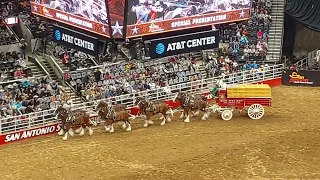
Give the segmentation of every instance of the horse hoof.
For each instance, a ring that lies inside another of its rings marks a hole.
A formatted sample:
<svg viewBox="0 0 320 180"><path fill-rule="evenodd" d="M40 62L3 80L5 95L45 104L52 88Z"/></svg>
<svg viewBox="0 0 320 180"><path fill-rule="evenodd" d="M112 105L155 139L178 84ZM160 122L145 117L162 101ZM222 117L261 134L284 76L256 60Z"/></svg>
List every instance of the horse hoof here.
<svg viewBox="0 0 320 180"><path fill-rule="evenodd" d="M168 122L171 122L171 119L169 118L168 117L166 121Z"/></svg>
<svg viewBox="0 0 320 180"><path fill-rule="evenodd" d="M165 125L165 122L163 122L160 124L161 126Z"/></svg>
<svg viewBox="0 0 320 180"><path fill-rule="evenodd" d="M66 138L61 138L65 141L68 139Z"/></svg>
<svg viewBox="0 0 320 180"><path fill-rule="evenodd" d="M82 129L79 135L79 136L83 136L84 134L84 130Z"/></svg>
<svg viewBox="0 0 320 180"><path fill-rule="evenodd" d="M58 133L59 137L60 136L64 135L64 130L62 128Z"/></svg>
<svg viewBox="0 0 320 180"><path fill-rule="evenodd" d="M155 123L151 120L148 122L148 124L152 124L151 125Z"/></svg>
<svg viewBox="0 0 320 180"><path fill-rule="evenodd" d="M144 124L143 127L148 127L148 124Z"/></svg>
<svg viewBox="0 0 320 180"><path fill-rule="evenodd" d="M185 123L189 123L191 121L189 120L184 120Z"/></svg>
<svg viewBox="0 0 320 180"><path fill-rule="evenodd" d="M130 128L126 129L127 132L131 131L131 128L129 129Z"/></svg>
<svg viewBox="0 0 320 180"><path fill-rule="evenodd" d="M93 133L93 130L89 129L89 135L90 137Z"/></svg>

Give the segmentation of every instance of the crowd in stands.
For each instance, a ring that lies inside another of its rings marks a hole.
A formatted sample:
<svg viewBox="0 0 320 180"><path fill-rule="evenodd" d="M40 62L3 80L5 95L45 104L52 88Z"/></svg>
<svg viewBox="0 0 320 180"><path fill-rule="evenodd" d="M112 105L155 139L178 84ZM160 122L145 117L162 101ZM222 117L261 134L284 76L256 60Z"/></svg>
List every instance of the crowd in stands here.
<svg viewBox="0 0 320 180"><path fill-rule="evenodd" d="M18 41L14 35L11 31L10 32L7 26L6 26L3 19L0 19L0 46L5 45L16 43L18 42Z"/></svg>
<svg viewBox="0 0 320 180"><path fill-rule="evenodd" d="M94 66L93 60L86 54L82 52L70 48L66 48L60 45L55 45L54 52L53 50L53 55L60 60L63 65L69 69L69 71L74 71L88 67Z"/></svg>
<svg viewBox="0 0 320 180"><path fill-rule="evenodd" d="M20 115L42 110L52 109L58 104L60 104L61 97L60 96L60 90L58 84L54 81L48 78L30 79L32 78L24 78L19 81L12 84L2 86L0 83L0 117L5 117L15 115Z"/></svg>
<svg viewBox="0 0 320 180"><path fill-rule="evenodd" d="M24 60L20 57L20 53L14 51L12 52L8 52L6 53L0 52L0 82L3 82L11 80L24 78L29 77L33 76L32 75L31 69L28 67L27 66L25 60Z"/></svg>
<svg viewBox="0 0 320 180"><path fill-rule="evenodd" d="M196 59L189 55L166 58L155 61L145 62L146 63L132 61L125 64L110 65L93 71L73 73L66 78L76 90L78 95L86 97L87 100L105 98L147 90L152 90L157 88L180 83L197 80L202 78L201 74L199 70L199 66Z"/></svg>
<svg viewBox="0 0 320 180"><path fill-rule="evenodd" d="M219 28L220 32L221 41L220 41L218 50L205 54L208 61L205 67L207 77L211 77L219 75L225 75L236 72L244 70L251 70L255 72L259 72L259 67L258 63L262 61L266 60L267 56L268 46L267 39L268 41L268 32L269 26L271 22L271 18L270 14L272 5L270 0L254 0L252 6L251 15L249 20L235 24L223 25Z"/></svg>

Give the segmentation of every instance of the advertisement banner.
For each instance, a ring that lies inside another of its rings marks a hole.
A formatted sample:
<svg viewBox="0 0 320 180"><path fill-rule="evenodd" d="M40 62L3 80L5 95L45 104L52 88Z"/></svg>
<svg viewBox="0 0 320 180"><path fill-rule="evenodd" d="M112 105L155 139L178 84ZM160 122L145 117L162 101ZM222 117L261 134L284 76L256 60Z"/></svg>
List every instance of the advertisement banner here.
<svg viewBox="0 0 320 180"><path fill-rule="evenodd" d="M60 22L68 24L68 25L83 29L106 37L110 37L110 33L108 23L108 14L106 5L105 0L84 1L72 0L65 1L49 0L42 1L36 0L31 0L31 11L35 14L41 16Z"/></svg>
<svg viewBox="0 0 320 180"><path fill-rule="evenodd" d="M80 51L94 56L98 56L99 49L98 44L99 46L99 41L97 38L80 33L57 25L53 25L53 41L59 44L66 46L66 47L75 49Z"/></svg>
<svg viewBox="0 0 320 180"><path fill-rule="evenodd" d="M282 84L286 85L309 86L320 86L320 71L315 71L301 70L297 71L293 70L284 70L283 74L282 75Z"/></svg>
<svg viewBox="0 0 320 180"><path fill-rule="evenodd" d="M127 38L138 37L140 36L153 34L192 28L196 27L207 26L215 24L227 23L249 19L251 3L252 0L237 0L227 1L223 0L209 1L200 1L196 0L186 1L169 1L165 0L161 1L144 1L128 0L127 21Z"/></svg>
<svg viewBox="0 0 320 180"><path fill-rule="evenodd" d="M2 135L0 135L0 145L7 144L7 143L16 142L22 140L36 137L56 133L60 131L60 126L57 124L53 124L51 125L45 126L27 130L20 131Z"/></svg>
<svg viewBox="0 0 320 180"><path fill-rule="evenodd" d="M198 51L209 49L217 48L219 43L219 35L218 31L205 31L207 32L194 33L181 36L176 36L168 38L163 38L150 41L151 42L149 50L150 56L152 58L159 58L180 54Z"/></svg>

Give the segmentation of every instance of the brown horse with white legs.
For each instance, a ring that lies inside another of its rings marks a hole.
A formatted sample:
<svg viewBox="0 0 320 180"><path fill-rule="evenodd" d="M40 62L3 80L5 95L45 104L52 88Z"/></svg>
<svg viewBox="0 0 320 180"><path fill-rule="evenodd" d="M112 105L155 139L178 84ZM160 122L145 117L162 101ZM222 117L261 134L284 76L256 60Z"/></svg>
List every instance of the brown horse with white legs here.
<svg viewBox="0 0 320 180"><path fill-rule="evenodd" d="M98 105L96 110L98 110L98 115L101 120L105 121L105 127L104 125L105 130L112 133L113 131L114 133L114 128L113 124L115 123L122 122L122 128L125 129L127 130L125 131L131 131L131 126L130 119L134 119L135 117L136 116L132 115L126 110L125 105L114 105L116 106L109 105ZM100 104L102 102L98 103Z"/></svg>
<svg viewBox="0 0 320 180"><path fill-rule="evenodd" d="M60 135L64 135L63 140L67 140L68 138L68 133L71 136L75 135L72 128L79 126L81 127L74 132L78 133L81 136L83 136L85 132L85 129L87 129L89 133L90 137L93 133L93 131L91 128L92 125L95 125L91 122L90 117L85 111L81 110L73 111L75 112L69 111L65 108L61 106L59 106L55 112L56 114L57 112L57 117L62 120L61 130L57 133Z"/></svg>
<svg viewBox="0 0 320 180"><path fill-rule="evenodd" d="M174 102L180 101L180 107L181 107L183 111L180 116L181 119L185 118L187 119L184 119L184 122L190 122L190 116L194 103L193 99L194 99L189 93L185 92L179 92L174 96L173 101Z"/></svg>
<svg viewBox="0 0 320 180"><path fill-rule="evenodd" d="M142 126L147 127L148 127L149 124L153 124L153 122L150 118L155 115L160 114L162 115L160 119L164 119L163 120L160 125L165 125L166 122L171 122L171 120L167 113L170 113L172 118L173 114L173 112L171 108L163 101L155 102L151 102L141 97L137 97L134 103L134 105L139 107L140 111L141 114L145 116L145 124Z"/></svg>
<svg viewBox="0 0 320 180"><path fill-rule="evenodd" d="M201 119L203 120L207 120L208 116L209 118L210 112L208 107L209 105L207 101L207 97L203 95L195 95L194 98L194 104L192 108L193 111L195 111L195 113L192 113L197 116L199 114L199 110L200 111L204 112L204 114Z"/></svg>
<svg viewBox="0 0 320 180"><path fill-rule="evenodd" d="M174 96L173 101L174 102L180 101L180 107L181 107L183 111L180 116L181 119L185 117L184 122L190 122L190 117L194 115L196 115L195 116L199 114L199 111L203 111L204 113L202 120L206 120L208 118L209 114L208 107L207 109L208 104L206 100L206 97L201 95L196 95L194 96L186 92L179 92Z"/></svg>

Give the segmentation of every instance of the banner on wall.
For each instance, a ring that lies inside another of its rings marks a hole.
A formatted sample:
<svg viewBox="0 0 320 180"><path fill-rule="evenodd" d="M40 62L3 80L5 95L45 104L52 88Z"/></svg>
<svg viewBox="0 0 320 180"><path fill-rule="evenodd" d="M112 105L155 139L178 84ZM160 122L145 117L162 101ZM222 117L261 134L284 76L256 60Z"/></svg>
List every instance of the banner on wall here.
<svg viewBox="0 0 320 180"><path fill-rule="evenodd" d="M252 0L223 0L209 1L192 1L188 2L184 1L146 1L146 3L140 3L135 0L127 0L128 7L127 12L127 19L126 17L127 25L126 31L127 38L139 37L142 36L179 30L205 26L209 26L215 24L230 23L232 22L245 20L249 18L251 5ZM149 9L149 11L143 10L145 9Z"/></svg>
<svg viewBox="0 0 320 180"><path fill-rule="evenodd" d="M65 46L69 48L75 49L80 51L94 56L98 56L99 49L98 44L99 46L99 41L97 38L83 34L57 25L53 25L53 41L57 43Z"/></svg>
<svg viewBox="0 0 320 180"><path fill-rule="evenodd" d="M315 71L301 70L297 71L293 70L284 70L282 76L282 84L286 85L309 86L320 86L320 71Z"/></svg>
<svg viewBox="0 0 320 180"><path fill-rule="evenodd" d="M163 38L150 41L150 46L149 50L151 59L152 58L159 58L180 54L198 51L209 49L217 48L219 43L219 35L218 31L205 31L207 32L195 33L180 36L176 36L168 38Z"/></svg>
<svg viewBox="0 0 320 180"><path fill-rule="evenodd" d="M63 23L95 33L106 37L110 37L107 6L105 0L83 1L74 0L62 1L62 2L54 0L47 0L43 1L35 0L30 0L31 9L31 13L41 16Z"/></svg>

